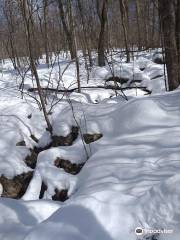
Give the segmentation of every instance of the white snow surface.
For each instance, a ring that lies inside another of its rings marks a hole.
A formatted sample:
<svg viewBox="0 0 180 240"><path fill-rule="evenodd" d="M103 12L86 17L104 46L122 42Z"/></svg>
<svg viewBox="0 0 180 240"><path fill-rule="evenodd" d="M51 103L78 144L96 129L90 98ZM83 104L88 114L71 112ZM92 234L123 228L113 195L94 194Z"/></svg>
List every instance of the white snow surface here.
<svg viewBox="0 0 180 240"><path fill-rule="evenodd" d="M113 66L115 75L122 78L129 78L128 84L132 84L132 80L142 80L138 85L148 87L152 92L152 96L143 96L143 91L131 90L125 91L129 100L125 100L119 91L117 97L113 90L101 89L83 89L82 93L58 94L59 103L55 105L50 116L54 134L64 136L70 132L72 126L78 125L81 131L72 146L55 147L41 152L38 156L37 165L32 179L24 196L19 200L0 198L0 240L49 240L53 239L72 240L95 240L99 239L110 240L152 240L152 234L146 234L136 237L135 228L140 227L147 229L169 229L174 232L170 234L160 234L157 240L179 240L180 232L180 132L180 89L170 93L165 93L163 65L156 64L151 61L154 53L145 52L138 55L133 63L126 64L123 60L120 67L117 63ZM23 160L29 153L29 148L37 145L29 136L33 134L40 139L38 146L43 148L50 143L50 136L45 129L46 125L42 114L39 110L36 101L28 95L24 94L23 100L15 82L21 81L12 71L10 62L6 60L1 78L0 111L1 124L0 135L0 174L10 178L30 170L25 164ZM102 68L93 67L88 85L86 81L85 72L82 68L82 86L103 86L106 79L113 75L107 66ZM54 166L54 162L57 157L79 164L86 162L80 173L74 176ZM75 67L72 63L65 73L60 86L64 88L76 87L76 78ZM56 189L68 189L69 199L63 203L50 200ZM103 137L89 145L83 143L80 135L85 133L102 133ZM42 62L38 70L43 86L46 86L50 71ZM58 66L54 67L50 87L57 87ZM46 183L48 188L44 195L43 200L38 200L42 182ZM68 62L62 56L60 63L61 73ZM25 80L25 89L33 86L30 77ZM26 146L16 146L16 143L23 140L26 142ZM48 101L54 101L54 95L50 95ZM4 191L0 183L0 194ZM51 110L50 103L47 107ZM116 62L119 57L115 57ZM10 92L9 88L14 88Z"/></svg>

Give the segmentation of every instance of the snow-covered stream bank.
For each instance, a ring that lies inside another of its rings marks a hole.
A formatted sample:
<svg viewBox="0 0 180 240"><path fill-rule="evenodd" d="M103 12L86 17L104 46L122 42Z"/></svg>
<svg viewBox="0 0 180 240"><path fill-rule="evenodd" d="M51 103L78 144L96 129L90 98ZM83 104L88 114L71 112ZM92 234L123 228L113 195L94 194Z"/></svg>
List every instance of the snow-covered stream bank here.
<svg viewBox="0 0 180 240"><path fill-rule="evenodd" d="M67 100L67 96L54 107L50 117L55 135L66 136L70 131L72 126L76 126L78 121L81 132L71 146L56 147L43 151L38 155L37 164L33 178L22 200L0 198L0 240L35 240L39 239L46 240L56 239L69 240L95 240L99 239L112 240L135 240L139 239L154 240L179 240L180 232L180 193L179 189L180 177L180 90L169 93L163 93L164 88L163 81L163 66L154 63L150 60L151 56L147 52L147 56L140 56L134 64L122 63L121 71L116 68L116 76L127 77L131 80L137 78L143 80L139 85L148 87L152 92L152 96L143 96L143 91L130 90L125 92L130 100L126 101L121 95L115 96L115 91L104 89L82 90L81 94L71 93L68 97L73 105L73 111ZM0 143L0 174L10 177L29 171L23 160L29 150L28 149L36 144L29 138L30 132L40 139L39 145L43 147L49 143L49 137L45 130L45 122L33 99L25 94L26 98L22 100L16 86L15 78L13 74L10 82L10 74L7 69L2 78L2 88L6 87L0 95L1 127L0 132L1 136ZM79 164L87 160L86 151L88 152L89 158L78 175L72 175L55 166L54 162L58 157ZM108 69L96 67L93 71L88 86L104 84L104 79L110 78ZM63 203L51 201L55 188L68 190L69 199ZM169 233L136 235L135 230L138 226L147 229L166 229L173 230ZM86 152L80 135L86 133L102 133L102 137L96 141L85 145ZM64 76L64 82L70 85L75 78L73 65ZM46 83L47 68L40 68L39 73L42 80L42 85ZM42 181L48 186L44 194L43 200L38 200ZM16 146L16 143L23 140L26 142L26 146ZM27 88L32 87L28 77L24 84ZM82 85L86 86L86 80L82 78ZM53 78L57 76L57 69L55 68ZM5 69L10 68L10 64L6 63ZM14 88L10 92L8 87ZM60 99L62 94L58 94ZM52 81L55 86L55 80Z"/></svg>

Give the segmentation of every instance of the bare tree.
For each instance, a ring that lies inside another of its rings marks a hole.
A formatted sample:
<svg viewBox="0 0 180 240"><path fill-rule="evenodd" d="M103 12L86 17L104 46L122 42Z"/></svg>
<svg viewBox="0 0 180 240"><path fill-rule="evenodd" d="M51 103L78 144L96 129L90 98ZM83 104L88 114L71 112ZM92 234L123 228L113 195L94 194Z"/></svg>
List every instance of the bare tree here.
<svg viewBox="0 0 180 240"><path fill-rule="evenodd" d="M46 58L46 63L49 67L49 57L48 42L48 34L47 23L48 7L48 0L43 0L43 9L44 25L44 43Z"/></svg>
<svg viewBox="0 0 180 240"><path fill-rule="evenodd" d="M177 36L179 36L179 30L177 29L176 22L176 17L174 5L174 1L164 0L160 0L158 1L159 5L159 12L160 20L162 28L163 38L165 50L165 58L167 69L168 79L169 89L170 91L175 89L179 86L180 80L180 67L178 59L178 51Z"/></svg>
<svg viewBox="0 0 180 240"><path fill-rule="evenodd" d="M126 51L126 58L127 56L126 62L130 62L130 56L129 45L128 32L127 28L128 30L128 19L127 12L128 12L127 8L127 4L126 0L119 0L120 7L121 17L122 24L124 36L124 39Z"/></svg>
<svg viewBox="0 0 180 240"><path fill-rule="evenodd" d="M139 0L136 0L136 17L137 23L138 37L138 50L141 50L142 46L141 40L141 36L140 23L140 9Z"/></svg>
<svg viewBox="0 0 180 240"><path fill-rule="evenodd" d="M176 40L178 53L179 63L179 67L180 65L180 1L178 0L177 0L176 7Z"/></svg>
<svg viewBox="0 0 180 240"><path fill-rule="evenodd" d="M100 66L104 66L105 64L105 28L107 20L107 7L108 1L106 0L102 0L102 2L102 6L100 3L101 1L97 0L96 0L97 10L98 15L100 22L100 31L98 41L98 65Z"/></svg>
<svg viewBox="0 0 180 240"><path fill-rule="evenodd" d="M91 53L90 46L87 33L87 30L85 26L85 21L84 10L82 5L81 0L77 0L77 4L80 16L80 20L82 25L83 37L83 44L84 42L83 46L84 44L83 49L84 47L86 51L87 50L89 61L90 66L92 66L92 58Z"/></svg>
<svg viewBox="0 0 180 240"><path fill-rule="evenodd" d="M33 18L32 9L30 5L29 0L22 0L24 1L20 2L20 6L22 13L23 18L25 27L26 29L26 33L28 48L30 65L32 73L34 76L36 81L38 92L45 120L47 124L47 129L52 135L52 127L50 122L48 116L45 103L41 86L38 74L36 67L35 61L33 53L33 42L32 38L33 24Z"/></svg>
<svg viewBox="0 0 180 240"><path fill-rule="evenodd" d="M5 3L3 10L7 21L8 33L8 38L6 44L6 48L8 52L8 54L13 64L15 70L16 69L20 66L18 55L15 43L15 39L16 23L15 15L13 11L15 7L15 4L12 2L8 0Z"/></svg>
<svg viewBox="0 0 180 240"><path fill-rule="evenodd" d="M62 0L57 0L58 2L58 4L60 16L62 23L64 31L64 32L66 35L68 46L71 56L71 59L75 59L76 57L76 53L74 43L73 33L72 24L70 21L68 25L67 19L69 20L69 18L68 18L66 19L64 7L66 7L63 4ZM67 1L66 4L67 9L66 9L68 14L70 14L70 1Z"/></svg>

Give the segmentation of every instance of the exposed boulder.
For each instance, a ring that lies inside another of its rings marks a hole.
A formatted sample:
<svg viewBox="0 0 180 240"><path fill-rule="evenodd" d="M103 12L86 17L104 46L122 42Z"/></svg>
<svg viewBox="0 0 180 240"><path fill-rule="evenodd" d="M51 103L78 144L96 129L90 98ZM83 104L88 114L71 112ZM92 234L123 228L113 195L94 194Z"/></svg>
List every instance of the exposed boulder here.
<svg viewBox="0 0 180 240"><path fill-rule="evenodd" d="M153 62L157 64L164 64L165 63L163 59L159 57L157 57L153 59Z"/></svg>
<svg viewBox="0 0 180 240"><path fill-rule="evenodd" d="M157 52L153 55L152 61L153 60L154 63L159 64L165 64L165 59L164 61L163 53Z"/></svg>
<svg viewBox="0 0 180 240"><path fill-rule="evenodd" d="M34 149L30 149L30 153L31 152L25 159L25 163L30 167L33 169L35 169L37 161L38 154L43 151L51 148L52 147L64 146L68 146L72 145L74 141L75 141L78 136L78 127L72 126L71 132L66 136L52 136L52 141L46 146L42 148L43 147L39 147L35 146Z"/></svg>
<svg viewBox="0 0 180 240"><path fill-rule="evenodd" d="M103 134L99 133L90 134L86 133L88 134L83 134L83 137L86 144L88 144L92 142L94 142L103 137Z"/></svg>
<svg viewBox="0 0 180 240"><path fill-rule="evenodd" d="M32 168L33 169L35 169L37 161L38 153L36 150L32 149L30 150L31 154L26 157L25 160L24 160L27 165L28 166Z"/></svg>
<svg viewBox="0 0 180 240"><path fill-rule="evenodd" d="M0 184L2 185L3 189L1 197L4 197L18 199L22 197L26 191L27 188L32 178L33 174L33 173L31 170L30 172L24 173L16 176L12 179L8 179L8 178L2 175L0 178Z"/></svg>
<svg viewBox="0 0 180 240"><path fill-rule="evenodd" d="M63 202L67 200L68 198L68 190L67 189L59 190L57 188L55 189L55 193L52 197L52 200L56 201L60 201Z"/></svg>
<svg viewBox="0 0 180 240"><path fill-rule="evenodd" d="M140 70L143 71L145 70L145 67L141 67Z"/></svg>
<svg viewBox="0 0 180 240"><path fill-rule="evenodd" d="M63 137L65 136L52 136L52 141L51 146L53 147L64 146L68 146L72 145L72 144L76 139L78 136L78 131L79 131L78 127L74 126L73 125L71 131L67 136Z"/></svg>
<svg viewBox="0 0 180 240"><path fill-rule="evenodd" d="M31 119L32 117L32 113L26 116L28 117L26 118Z"/></svg>
<svg viewBox="0 0 180 240"><path fill-rule="evenodd" d="M75 175L79 173L82 168L84 164L85 163L78 164L72 163L68 160L60 159L62 158L58 158L54 161L54 165L58 168L63 168L65 172Z"/></svg>

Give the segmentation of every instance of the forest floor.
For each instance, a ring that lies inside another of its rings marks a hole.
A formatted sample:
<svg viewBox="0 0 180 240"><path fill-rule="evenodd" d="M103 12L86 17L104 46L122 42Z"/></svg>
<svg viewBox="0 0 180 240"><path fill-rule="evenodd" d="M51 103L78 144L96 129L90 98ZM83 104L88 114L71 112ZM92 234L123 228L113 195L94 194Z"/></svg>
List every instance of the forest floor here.
<svg viewBox="0 0 180 240"><path fill-rule="evenodd" d="M75 90L71 92L57 92L52 89L70 90L77 87L76 72L75 65L62 55L58 59L54 57L53 68L48 68L42 59L38 67L38 71L42 87L51 89L43 93L46 98L49 116L53 129L53 140L47 130L43 115L38 106L38 98L35 85L29 70L24 79L23 92L18 89L22 79L14 69L10 60L5 60L1 67L0 80L0 210L0 240L49 240L53 239L72 240L160 240L179 240L180 230L180 89L170 93L165 93L164 74L164 65L155 63L162 56L155 51L136 53L135 60L127 64L123 55L117 54L108 57L111 64L104 67L96 67L96 57L88 79L83 58L80 58L80 76L82 89L80 94ZM134 233L137 226L145 230L141 236ZM122 88L123 92L119 90L109 89L116 87ZM21 74L25 73L25 68L21 68ZM116 77L117 83L111 78Z"/></svg>

